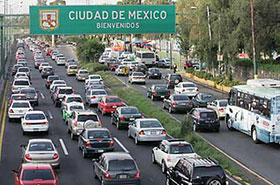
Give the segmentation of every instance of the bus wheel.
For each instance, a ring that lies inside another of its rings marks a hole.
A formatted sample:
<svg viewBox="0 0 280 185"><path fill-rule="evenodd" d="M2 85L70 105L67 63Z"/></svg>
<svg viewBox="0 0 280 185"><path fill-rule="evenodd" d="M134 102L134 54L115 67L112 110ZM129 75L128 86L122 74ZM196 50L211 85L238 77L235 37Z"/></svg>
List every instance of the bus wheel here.
<svg viewBox="0 0 280 185"><path fill-rule="evenodd" d="M233 122L228 115L227 117L226 115L226 124L229 131L230 129L230 131L234 130L233 125L232 127Z"/></svg>
<svg viewBox="0 0 280 185"><path fill-rule="evenodd" d="M252 128L252 132L251 136L252 134L252 139L255 144L258 144L259 142L259 140L257 138L257 131L255 127Z"/></svg>

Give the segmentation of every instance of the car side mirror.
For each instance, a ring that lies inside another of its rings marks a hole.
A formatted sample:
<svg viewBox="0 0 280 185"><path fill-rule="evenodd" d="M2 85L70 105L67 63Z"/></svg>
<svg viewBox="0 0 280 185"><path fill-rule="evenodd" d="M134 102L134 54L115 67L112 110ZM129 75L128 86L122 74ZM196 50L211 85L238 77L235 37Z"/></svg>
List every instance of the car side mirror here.
<svg viewBox="0 0 280 185"><path fill-rule="evenodd" d="M20 147L25 148L27 146L25 144L21 144Z"/></svg>
<svg viewBox="0 0 280 185"><path fill-rule="evenodd" d="M14 174L15 173L19 173L17 172L19 171L14 169L10 171Z"/></svg>
<svg viewBox="0 0 280 185"><path fill-rule="evenodd" d="M94 158L96 159L92 159L92 162L99 162L99 158Z"/></svg>

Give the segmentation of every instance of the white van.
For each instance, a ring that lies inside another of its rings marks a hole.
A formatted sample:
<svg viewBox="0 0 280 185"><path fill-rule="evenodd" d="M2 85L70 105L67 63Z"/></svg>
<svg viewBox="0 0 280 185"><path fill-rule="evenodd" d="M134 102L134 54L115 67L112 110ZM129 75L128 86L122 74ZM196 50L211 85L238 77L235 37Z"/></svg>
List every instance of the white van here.
<svg viewBox="0 0 280 185"><path fill-rule="evenodd" d="M136 56L136 60L137 62L145 64L147 66L151 66L151 67L156 65L156 56L154 52L148 51L137 51Z"/></svg>

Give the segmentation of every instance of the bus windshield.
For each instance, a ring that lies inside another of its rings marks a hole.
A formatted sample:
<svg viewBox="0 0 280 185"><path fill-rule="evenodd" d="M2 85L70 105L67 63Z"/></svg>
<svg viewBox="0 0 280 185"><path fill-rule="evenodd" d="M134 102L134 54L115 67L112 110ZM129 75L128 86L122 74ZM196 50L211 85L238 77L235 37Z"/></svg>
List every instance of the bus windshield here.
<svg viewBox="0 0 280 185"><path fill-rule="evenodd" d="M154 58L154 53L143 53L142 56L142 58Z"/></svg>

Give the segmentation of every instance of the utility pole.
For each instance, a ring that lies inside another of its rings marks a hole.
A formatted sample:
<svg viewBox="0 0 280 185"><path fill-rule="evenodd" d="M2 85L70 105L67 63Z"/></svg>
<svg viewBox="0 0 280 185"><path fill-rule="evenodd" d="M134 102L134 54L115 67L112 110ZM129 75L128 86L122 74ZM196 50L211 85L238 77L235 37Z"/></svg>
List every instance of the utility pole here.
<svg viewBox="0 0 280 185"><path fill-rule="evenodd" d="M207 11L208 25L209 39L211 42L212 38L211 28L210 21L210 13L209 6L207 6Z"/></svg>
<svg viewBox="0 0 280 185"><path fill-rule="evenodd" d="M1 73L0 78L2 74L3 74L4 66L5 55L4 42L4 16L2 15L0 15L1 28L0 29L1 45L1 56L0 71Z"/></svg>
<svg viewBox="0 0 280 185"><path fill-rule="evenodd" d="M254 20L254 0L250 0L251 14L251 21L252 37L252 47L253 57L254 73L254 79L258 79L258 74L256 60L256 51L255 36Z"/></svg>

